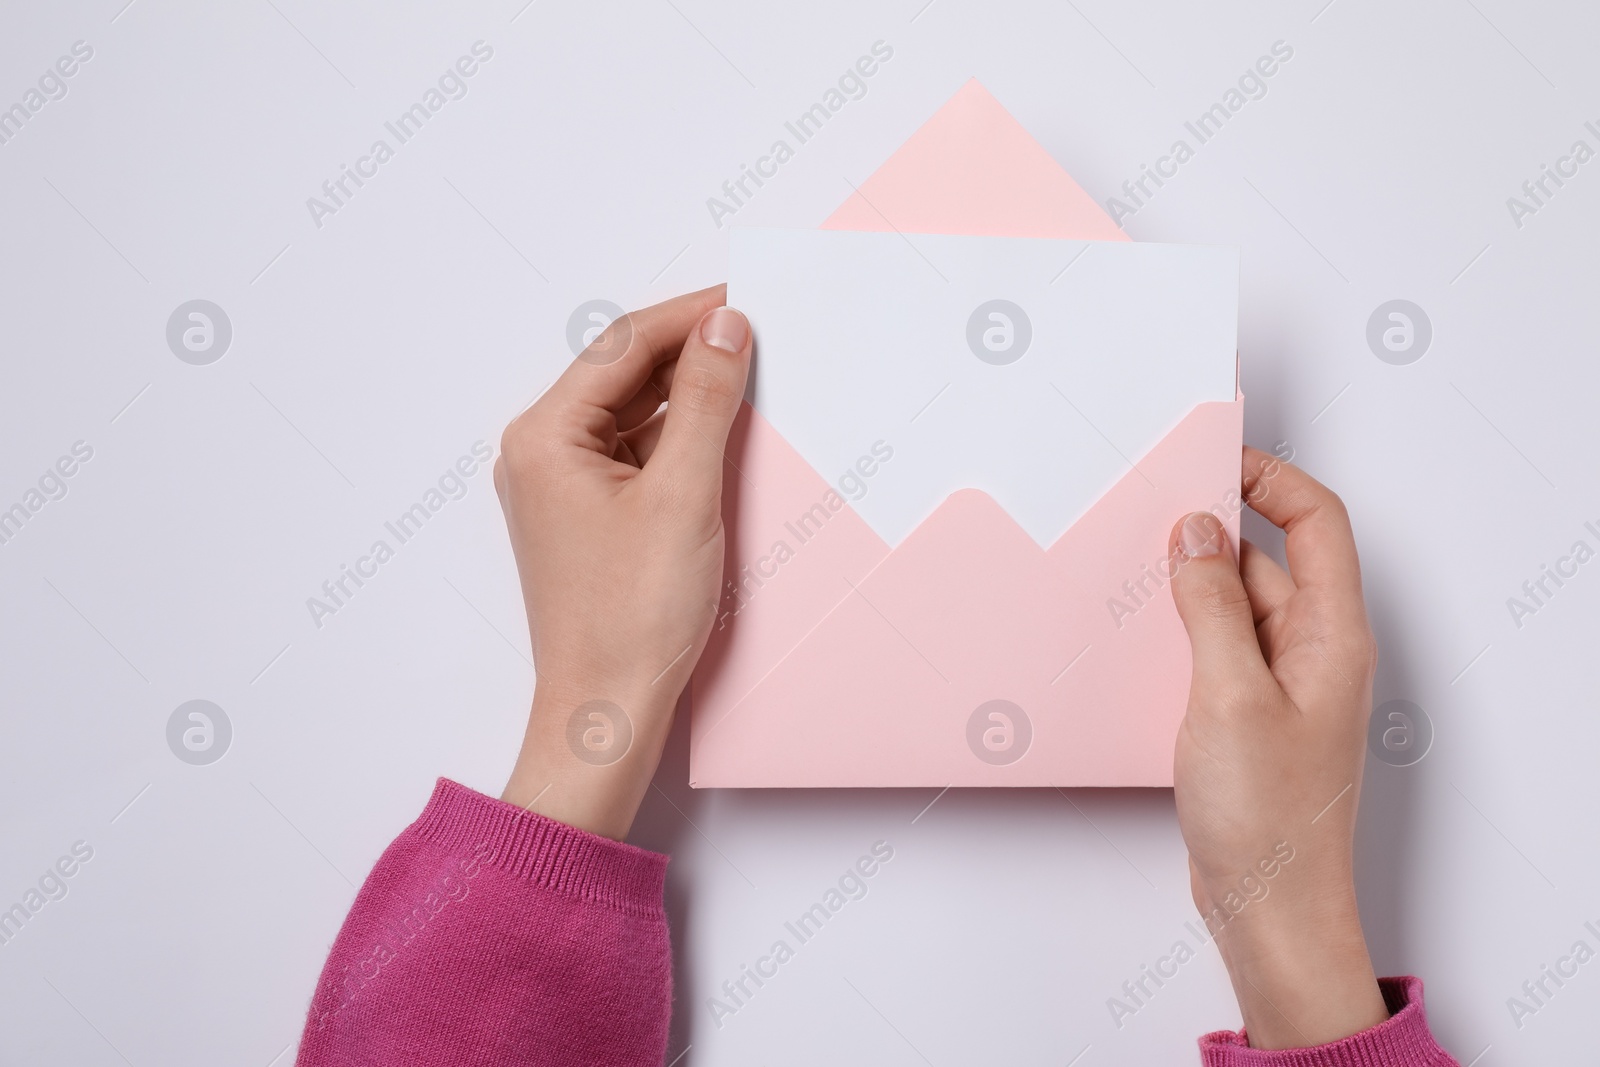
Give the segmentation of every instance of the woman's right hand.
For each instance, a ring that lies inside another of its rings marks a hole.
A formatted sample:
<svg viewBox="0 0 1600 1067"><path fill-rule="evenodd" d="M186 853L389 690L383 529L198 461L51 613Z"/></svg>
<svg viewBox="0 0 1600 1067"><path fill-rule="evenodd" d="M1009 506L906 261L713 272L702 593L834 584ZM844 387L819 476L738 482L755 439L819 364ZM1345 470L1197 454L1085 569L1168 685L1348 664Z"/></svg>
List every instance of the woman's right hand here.
<svg viewBox="0 0 1600 1067"><path fill-rule="evenodd" d="M656 769L681 694L709 636L718 602L725 557L721 502L725 444L742 402L751 355L751 331L742 313L722 306L726 287L718 286L637 311L609 326L505 432L494 474L521 580L538 680L523 746L502 799L582 829L619 840L625 837Z"/></svg>
<svg viewBox="0 0 1600 1067"><path fill-rule="evenodd" d="M1314 1046L1349 1036L1388 1019L1356 910L1352 852L1377 651L1365 611L1356 549L1346 509L1336 495L1296 467L1249 447L1243 456L1243 495L1252 508L1286 532L1288 571L1247 541L1236 554L1220 521L1208 512L1188 516L1172 530L1175 601L1194 648L1191 693L1175 752L1176 811L1189 853L1193 894L1230 973L1252 1047L1271 1049Z"/></svg>

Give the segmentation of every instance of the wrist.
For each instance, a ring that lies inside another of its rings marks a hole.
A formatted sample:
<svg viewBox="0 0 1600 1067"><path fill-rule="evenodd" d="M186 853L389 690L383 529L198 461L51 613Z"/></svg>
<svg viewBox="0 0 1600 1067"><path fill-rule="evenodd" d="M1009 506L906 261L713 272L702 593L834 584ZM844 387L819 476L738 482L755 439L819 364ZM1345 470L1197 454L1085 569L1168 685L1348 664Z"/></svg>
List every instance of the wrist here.
<svg viewBox="0 0 1600 1067"><path fill-rule="evenodd" d="M609 684L578 686L554 680L537 682L523 744L501 799L583 830L617 840L624 840L657 768L679 693L642 684Z"/></svg>
<svg viewBox="0 0 1600 1067"><path fill-rule="evenodd" d="M1251 1047L1269 1049L1312 1047L1345 1038L1382 1023L1388 1016L1360 924L1353 886L1330 893L1320 893L1306 904L1287 898L1269 902L1278 906L1244 909L1216 931L1216 944L1230 974Z"/></svg>

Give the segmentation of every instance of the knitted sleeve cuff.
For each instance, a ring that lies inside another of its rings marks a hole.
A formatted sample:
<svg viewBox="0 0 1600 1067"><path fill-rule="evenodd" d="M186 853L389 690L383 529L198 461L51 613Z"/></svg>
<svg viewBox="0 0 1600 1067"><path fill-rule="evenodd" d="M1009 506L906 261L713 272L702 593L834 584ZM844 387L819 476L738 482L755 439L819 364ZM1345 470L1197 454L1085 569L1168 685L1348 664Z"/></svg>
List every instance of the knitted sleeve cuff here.
<svg viewBox="0 0 1600 1067"><path fill-rule="evenodd" d="M1458 1067L1458 1063L1435 1042L1427 1024L1423 1004L1423 984L1417 977L1379 978L1379 984L1392 1017L1374 1027L1338 1041L1311 1048L1276 1050L1251 1049L1245 1032L1226 1031L1213 1032L1199 1039L1204 1067Z"/></svg>
<svg viewBox="0 0 1600 1067"><path fill-rule="evenodd" d="M428 805L406 832L450 851L476 853L479 862L546 889L643 918L664 919L663 896L668 856L595 835L480 793L448 779L439 778Z"/></svg>

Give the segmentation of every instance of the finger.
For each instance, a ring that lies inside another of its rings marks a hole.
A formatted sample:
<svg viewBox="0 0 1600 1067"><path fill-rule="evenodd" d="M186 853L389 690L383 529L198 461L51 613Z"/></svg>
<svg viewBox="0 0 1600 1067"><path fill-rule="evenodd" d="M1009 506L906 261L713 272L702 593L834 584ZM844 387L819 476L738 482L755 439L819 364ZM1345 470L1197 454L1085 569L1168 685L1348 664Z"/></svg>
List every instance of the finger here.
<svg viewBox="0 0 1600 1067"><path fill-rule="evenodd" d="M1307 599L1312 626L1294 630L1347 685L1364 677L1368 685L1376 662L1376 649L1364 607L1359 562L1347 510L1337 495L1299 469L1254 449L1246 449L1243 456L1245 498L1258 512L1286 531L1286 553L1290 576L1297 588L1297 599Z"/></svg>
<svg viewBox="0 0 1600 1067"><path fill-rule="evenodd" d="M1297 589L1320 588L1361 605L1361 586L1358 556L1346 508L1338 496L1299 468L1254 448L1245 447L1243 458L1243 486L1245 500L1253 509L1286 532L1286 554L1290 572Z"/></svg>
<svg viewBox="0 0 1600 1067"><path fill-rule="evenodd" d="M1231 694L1270 678L1256 636L1251 604L1222 524L1213 514L1202 512L1184 517L1171 532L1168 549L1176 566L1172 584L1176 605L1189 637L1193 653L1192 693Z"/></svg>
<svg viewBox="0 0 1600 1067"><path fill-rule="evenodd" d="M673 357L655 367L646 383L633 397L616 412L615 422L619 432L625 433L634 429L655 415L662 405L666 402L677 365L677 358Z"/></svg>
<svg viewBox="0 0 1600 1067"><path fill-rule="evenodd" d="M544 396L548 406L560 410L579 406L616 412L639 393L658 364L677 356L689 334L707 312L725 302L725 286L720 285L675 298L630 314L612 323L559 377Z"/></svg>
<svg viewBox="0 0 1600 1067"><path fill-rule="evenodd" d="M743 313L722 306L706 315L685 342L674 376L660 437L647 473L660 469L661 473L719 496L726 440L743 398L751 354L751 331Z"/></svg>
<svg viewBox="0 0 1600 1067"><path fill-rule="evenodd" d="M1265 552L1249 541L1240 539L1240 574L1249 597L1254 621L1258 625L1277 611L1295 591L1293 580L1285 570Z"/></svg>

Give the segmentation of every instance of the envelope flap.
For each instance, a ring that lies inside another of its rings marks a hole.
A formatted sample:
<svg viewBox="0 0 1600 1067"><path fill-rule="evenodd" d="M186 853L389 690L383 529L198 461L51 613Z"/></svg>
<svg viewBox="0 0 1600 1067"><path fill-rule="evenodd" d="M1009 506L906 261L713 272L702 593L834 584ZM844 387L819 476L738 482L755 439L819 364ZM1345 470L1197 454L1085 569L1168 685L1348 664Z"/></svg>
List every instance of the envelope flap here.
<svg viewBox="0 0 1600 1067"><path fill-rule="evenodd" d="M971 79L878 168L841 207L821 225L825 229L935 233L1124 241L1129 239L1082 188L976 79Z"/></svg>

